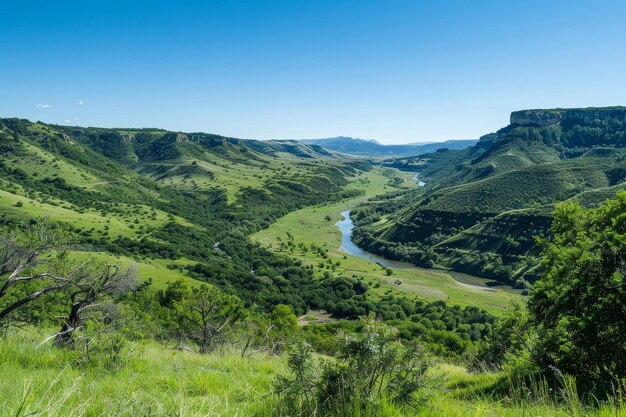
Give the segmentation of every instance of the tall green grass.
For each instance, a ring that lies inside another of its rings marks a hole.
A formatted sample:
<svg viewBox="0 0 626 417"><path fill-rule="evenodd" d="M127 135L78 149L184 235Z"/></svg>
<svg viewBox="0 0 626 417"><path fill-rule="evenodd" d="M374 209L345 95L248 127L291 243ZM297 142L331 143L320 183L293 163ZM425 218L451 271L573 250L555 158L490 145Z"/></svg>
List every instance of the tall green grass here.
<svg viewBox="0 0 626 417"><path fill-rule="evenodd" d="M35 347L43 337L35 334L19 334L0 341L0 416L241 416L250 415L258 399L270 391L273 376L284 368L279 359L262 355L242 358L241 352L233 348L209 355L202 355L180 351L154 343L132 343L126 352L125 365L121 370L115 371L97 366L87 366L79 364L75 353L50 346Z"/></svg>
<svg viewBox="0 0 626 417"><path fill-rule="evenodd" d="M35 348L46 335L36 332L19 331L11 333L0 341L0 416L22 417L29 416L77 417L90 416L165 416L289 417L272 394L274 381L277 375L288 371L283 359L260 354L242 357L240 349L232 347L207 355L201 355L152 342L129 344L123 354L123 367L118 370L96 364L85 364L76 352L47 345ZM342 410L342 417L538 417L626 417L626 398L616 395L610 399L596 399L595 404L587 404L579 398L572 378L564 377L557 393L545 380L522 382L503 373L483 372L474 375L457 365L438 364L429 371L440 377L442 383L431 391L427 403L419 409L402 408L383 401L375 416L355 408Z"/></svg>

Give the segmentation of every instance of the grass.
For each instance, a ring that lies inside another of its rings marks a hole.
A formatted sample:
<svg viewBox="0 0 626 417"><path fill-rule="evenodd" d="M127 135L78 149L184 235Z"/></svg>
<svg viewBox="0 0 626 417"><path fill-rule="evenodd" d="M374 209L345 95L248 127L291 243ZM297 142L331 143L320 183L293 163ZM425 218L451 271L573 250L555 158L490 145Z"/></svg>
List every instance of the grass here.
<svg viewBox="0 0 626 417"><path fill-rule="evenodd" d="M201 355L177 350L153 343L133 343L128 351L125 367L118 371L76 364L73 352L61 350L48 345L33 350L44 335L23 334L0 341L0 416L149 416L247 416L256 405L260 396L270 391L273 377L285 368L279 359L261 355L243 358L238 350L231 349L209 355Z"/></svg>
<svg viewBox="0 0 626 417"><path fill-rule="evenodd" d="M156 163L152 165L168 168L170 172L158 176L158 182L163 185L187 191L199 191L217 188L224 191L229 203L235 203L239 190L246 188L261 189L278 178L301 178L311 174L309 167L326 163L330 160L307 160L306 163L292 155L282 154L275 158L249 150L249 154L254 154L255 158L241 159L234 158L230 160L223 155L216 155L206 151L184 156L172 161ZM178 173L181 168L193 168L192 172L186 173ZM145 167L152 164L144 164Z"/></svg>
<svg viewBox="0 0 626 417"><path fill-rule="evenodd" d="M242 359L240 350L232 347L207 355L201 355L152 342L133 342L124 352L124 366L117 370L105 366L78 364L75 352L56 348L48 344L34 349L46 334L21 330L0 341L0 416L45 416L50 417L81 416L276 416L271 395L274 378L287 369L283 358L273 357L258 353ZM409 417L571 417L626 417L625 405L604 403L594 409L581 404L568 385L559 396L550 398L541 396L542 389L522 390L509 397L488 395L489 388L507 379L505 375L494 373L471 374L461 366L441 364L432 367L430 373L439 382L429 389L427 400L423 408L404 410L387 403L376 417L404 416ZM346 417L367 416L372 414L361 414L356 410L350 410Z"/></svg>
<svg viewBox="0 0 626 417"><path fill-rule="evenodd" d="M225 190L229 203L235 202L237 192L242 188L246 187L255 188L262 188L263 184L263 178L268 174L255 164L245 164L234 162L230 162L205 152L205 160L193 160L180 161L174 166L181 166L181 161L185 165L190 165L195 161L197 169L193 174L185 175L176 175L168 176L159 181L161 184L188 191L203 190L215 187Z"/></svg>
<svg viewBox="0 0 626 417"><path fill-rule="evenodd" d="M280 243L288 240L287 232L291 234L296 245L302 243L308 246L312 244L328 249L327 257L335 263L340 262L334 274L340 274L362 276L371 289L380 283L380 288L373 288L374 294L381 295L390 292L411 297L419 296L434 300L444 300L452 304L478 306L494 314L499 314L509 303L513 295L500 290L489 291L470 288L459 284L444 272L428 270L416 267L409 267L401 269L394 269L393 275L388 276L385 269L375 263L359 257L346 254L339 249L341 242L341 233L335 224L342 218L340 213L357 206L369 198L393 191L392 187L388 186L389 178L383 175L381 170L376 169L370 172L364 173L354 178L348 188L361 189L366 193L362 196L332 204L306 208L292 212L283 217L266 229L252 235L251 238L276 251L280 251ZM328 263L320 255L310 250L306 252L296 246L291 253L291 247L282 251L302 260L304 264L318 266L320 262L326 262L325 267L317 271L320 276Z"/></svg>
<svg viewBox="0 0 626 417"><path fill-rule="evenodd" d="M168 283L180 279L187 281L187 283L193 286L200 282L182 273L181 269L170 269L167 265L177 265L181 267L185 265L193 265L195 261L184 259L171 260L163 259L148 259L139 261L125 256L111 254L104 252L93 252L71 251L72 258L78 261L84 260L89 257L102 262L119 265L123 267L132 267L136 268L137 275L142 280L152 279L152 285L150 288L154 290L165 289Z"/></svg>
<svg viewBox="0 0 626 417"><path fill-rule="evenodd" d="M93 189L100 183L99 179L87 171L56 157L50 153L40 148L22 141L24 145L25 154L13 158L15 165L21 168L32 177L36 175L40 178L53 178L57 177L62 178L70 185L87 189Z"/></svg>
<svg viewBox="0 0 626 417"><path fill-rule="evenodd" d="M82 210L75 209L71 204L57 199L49 199L45 202L16 193L0 189L0 212L11 218L25 220L36 218L46 217L55 222L62 222L70 224L75 228L80 229L94 236L106 234L113 238L124 236L132 236L141 237L147 229L161 226L173 220L182 225L192 226L192 224L177 216L170 217L164 212L160 210L153 211L149 206L139 205L120 204L119 207L122 212L110 212L105 215L101 212L92 209Z"/></svg>

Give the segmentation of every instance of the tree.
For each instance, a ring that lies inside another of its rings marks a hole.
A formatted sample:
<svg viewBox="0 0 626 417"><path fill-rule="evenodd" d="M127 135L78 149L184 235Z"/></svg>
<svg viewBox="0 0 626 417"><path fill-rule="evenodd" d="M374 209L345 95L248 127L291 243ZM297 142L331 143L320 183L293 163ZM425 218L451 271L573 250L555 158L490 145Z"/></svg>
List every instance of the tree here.
<svg viewBox="0 0 626 417"><path fill-rule="evenodd" d="M42 262L41 255L54 249L61 249L68 241L67 234L57 226L51 224L46 220L42 220L21 228L6 230L0 234L0 324L5 325L15 317L16 311L39 299L44 295L63 290L72 284L76 270L68 270L65 276L56 275L48 272L41 272L39 266Z"/></svg>
<svg viewBox="0 0 626 417"><path fill-rule="evenodd" d="M362 331L357 334L341 334L336 341L338 353L336 360L322 362L321 366L316 366L310 346L305 343L298 345L290 355L287 361L292 375L279 377L275 387L280 400L275 415L307 415L346 416L346 410L357 410L363 415L379 415L382 403L389 402L402 406L419 406L424 394L423 390L432 384L432 378L427 373L429 362L417 344L404 345L399 343L396 330L381 322L367 318L362 320Z"/></svg>
<svg viewBox="0 0 626 417"><path fill-rule="evenodd" d="M10 230L0 235L0 324L5 325L18 322L30 322L33 318L32 311L25 308L46 295L55 295L55 307L48 310L57 310L67 302L69 308L65 310L63 324L60 331L53 336L58 344L69 345L73 340L73 332L82 325L84 311L99 306L98 301L121 292L134 288L137 280L132 269L122 270L119 266L102 264L92 260L81 262L72 261L62 249L69 241L66 233L58 226L50 224L47 220L41 220L19 229Z"/></svg>
<svg viewBox="0 0 626 417"><path fill-rule="evenodd" d="M484 369L485 365L491 368L498 368L505 364L512 365L519 362L522 367L527 366L535 349L536 341L536 334L533 324L530 319L526 301L516 300L510 304L508 308L495 324L491 332L476 348L473 365L478 369Z"/></svg>
<svg viewBox="0 0 626 417"><path fill-rule="evenodd" d="M274 308L270 316L271 322L279 331L289 333L294 333L297 329L297 318L293 311L292 307L288 305L282 304L277 304Z"/></svg>
<svg viewBox="0 0 626 417"><path fill-rule="evenodd" d="M69 303L69 311L63 321L62 327L56 335L56 343L60 345L73 345L73 333L80 327L84 320L83 316L86 311L95 309L101 306L106 299L115 297L137 288L138 281L134 268L123 269L119 266L100 263L93 261L89 261L81 264L75 269L79 272L74 275L71 285L66 292Z"/></svg>
<svg viewBox="0 0 626 417"><path fill-rule="evenodd" d="M268 316L248 316L245 324L248 335L247 341L242 352L242 356L245 356L247 351L251 348L257 351L264 351L271 355L277 354L281 352L287 347L292 346L299 334L299 329L296 316L291 306L283 304L277 304Z"/></svg>
<svg viewBox="0 0 626 417"><path fill-rule="evenodd" d="M237 297L225 294L215 287L204 284L193 289L179 302L174 302L174 310L180 321L180 330L183 337L191 340L197 344L201 353L208 353L218 345L226 341L226 332L238 321L243 317L244 311L242 302Z"/></svg>
<svg viewBox="0 0 626 417"><path fill-rule="evenodd" d="M620 192L616 199L610 200L597 209L584 209L575 203L566 203L558 206L554 213L551 229L552 239L543 242L543 276L537 283L529 302L530 313L536 324L540 346L537 360L543 367L556 367L562 371L580 376L589 381L611 381L615 378L626 378L626 278L626 192Z"/></svg>
<svg viewBox="0 0 626 417"><path fill-rule="evenodd" d="M165 290L160 290L155 294L160 304L165 307L172 308L174 303L182 301L188 293L189 291L188 287L183 279L179 279L173 282L169 282Z"/></svg>

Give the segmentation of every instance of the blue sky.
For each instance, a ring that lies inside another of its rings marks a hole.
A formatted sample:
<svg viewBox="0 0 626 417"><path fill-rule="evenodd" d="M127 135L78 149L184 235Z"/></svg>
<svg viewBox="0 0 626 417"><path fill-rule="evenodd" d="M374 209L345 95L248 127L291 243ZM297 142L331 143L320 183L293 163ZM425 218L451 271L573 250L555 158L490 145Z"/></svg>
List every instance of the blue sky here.
<svg viewBox="0 0 626 417"><path fill-rule="evenodd" d="M527 108L594 106L626 104L626 1L444 1L349 0L285 1L82 1L1 1L0 14L0 116L26 118L61 124L113 127L156 127L186 131L202 131L247 138L317 138L341 135L378 139L384 144L456 138L473 138L506 125L510 111Z"/></svg>

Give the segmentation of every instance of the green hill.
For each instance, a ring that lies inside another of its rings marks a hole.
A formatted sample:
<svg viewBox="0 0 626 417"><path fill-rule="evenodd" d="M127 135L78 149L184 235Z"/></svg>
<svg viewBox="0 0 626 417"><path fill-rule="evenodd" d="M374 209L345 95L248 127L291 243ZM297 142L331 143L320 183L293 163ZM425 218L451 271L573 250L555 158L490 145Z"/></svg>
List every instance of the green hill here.
<svg viewBox="0 0 626 417"><path fill-rule="evenodd" d="M536 278L536 259L533 255L534 237L545 235L554 203L571 199L579 201L586 206L595 206L626 187L626 107L607 108L532 110L512 112L510 125L482 138L476 146L458 151L441 151L417 157L386 160L385 165L420 173L420 177L427 185L425 190L409 191L394 199L362 209L358 240L365 247L397 258L428 265L437 264L458 270L497 279L522 286Z"/></svg>
<svg viewBox="0 0 626 417"><path fill-rule="evenodd" d="M303 312L315 304L315 291L319 290L313 280L313 272L296 267L292 259L275 255L250 242L246 236L267 226L291 210L357 194L358 190L343 190L352 177L371 168L366 162L345 159L320 148L292 142L242 140L198 133L189 134L152 129L109 129L64 127L15 119L0 119L0 223L11 224L46 217L65 226L76 242L69 248L76 257L91 255L138 264L140 277L152 279L158 287L179 277L212 283L243 298L245 302L266 307L281 302L292 305L296 311ZM258 280L254 271L264 264L264 280Z"/></svg>

